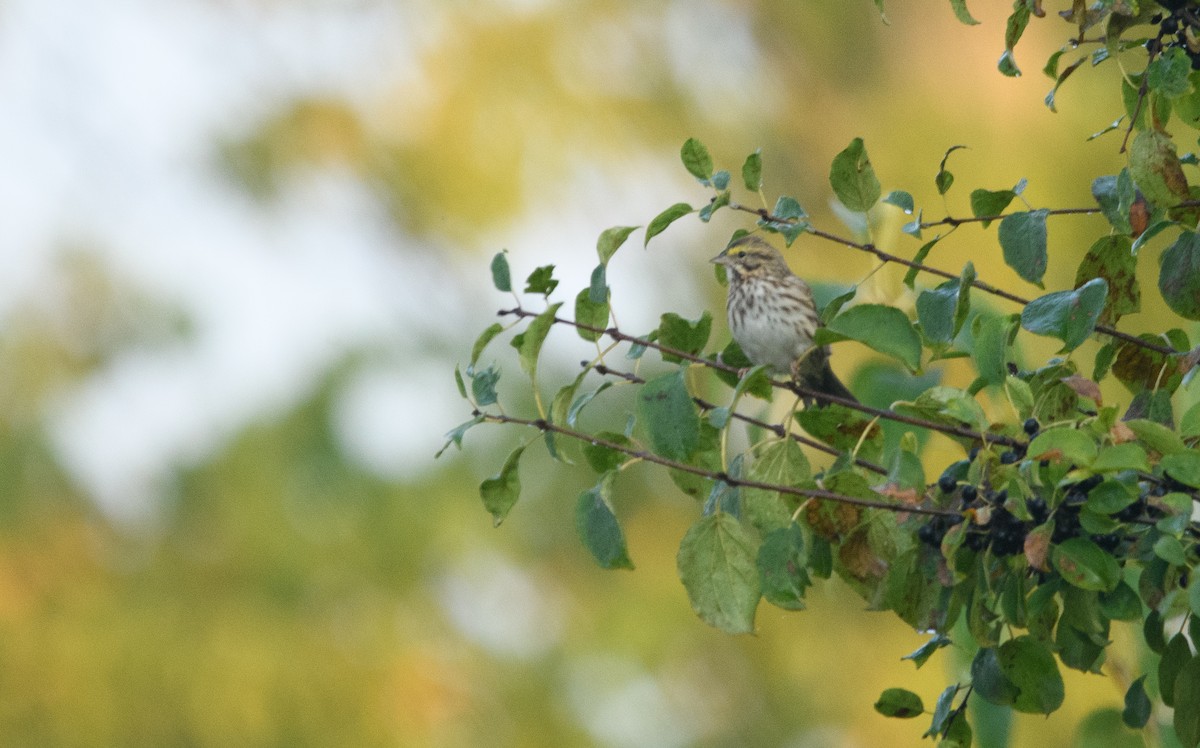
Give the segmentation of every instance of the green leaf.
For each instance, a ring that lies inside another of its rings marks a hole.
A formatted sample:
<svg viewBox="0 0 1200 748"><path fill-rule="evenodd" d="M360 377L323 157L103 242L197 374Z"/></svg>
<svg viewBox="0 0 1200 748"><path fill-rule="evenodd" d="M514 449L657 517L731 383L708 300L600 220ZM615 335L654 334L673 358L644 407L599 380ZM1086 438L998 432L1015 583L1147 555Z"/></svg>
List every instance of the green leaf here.
<svg viewBox="0 0 1200 748"><path fill-rule="evenodd" d="M782 234L785 238L788 248L799 235L810 229L809 225L806 221L807 215L802 207L794 197L784 195L779 197L774 208L771 213L773 220L759 219L758 224L770 231Z"/></svg>
<svg viewBox="0 0 1200 748"><path fill-rule="evenodd" d="M1150 62L1146 71L1148 87L1151 91L1168 98L1176 98L1190 92L1192 87L1188 77L1192 71L1191 61L1185 48L1173 47L1166 50Z"/></svg>
<svg viewBox="0 0 1200 748"><path fill-rule="evenodd" d="M1100 610L1103 615L1113 620L1130 621L1142 621L1142 603L1137 593L1126 582L1121 582L1113 591L1100 594Z"/></svg>
<svg viewBox="0 0 1200 748"><path fill-rule="evenodd" d="M1140 729L1145 726L1149 719L1152 705L1144 687L1145 676L1143 675L1135 680L1128 689L1125 695L1125 705L1122 714L1122 720L1125 725L1134 729Z"/></svg>
<svg viewBox="0 0 1200 748"><path fill-rule="evenodd" d="M625 538L612 509L610 498L611 488L615 473L607 471L596 485L581 494L576 506L576 525L580 538L601 567L607 569L634 568L627 551Z"/></svg>
<svg viewBox="0 0 1200 748"><path fill-rule="evenodd" d="M1200 436L1200 402L1197 402L1188 408L1180 420L1179 432L1184 438Z"/></svg>
<svg viewBox="0 0 1200 748"><path fill-rule="evenodd" d="M481 407L497 403L496 385L501 373L493 367L489 367L481 371L476 371L471 378L472 394L476 404Z"/></svg>
<svg viewBox="0 0 1200 748"><path fill-rule="evenodd" d="M933 638L911 653L902 657L903 660L912 660L918 669L940 648L950 645L952 642L945 634L937 633Z"/></svg>
<svg viewBox="0 0 1200 748"><path fill-rule="evenodd" d="M1086 283L1073 291L1063 291L1047 294L1031 301L1021 313L1021 323L1025 329L1036 334L1056 337L1063 341L1065 351L1073 350L1085 341L1094 331L1107 297L1108 287L1104 278L1097 278Z"/></svg>
<svg viewBox="0 0 1200 748"><path fill-rule="evenodd" d="M991 191L983 189L976 189L970 193L970 202L973 215L977 217L999 216L1016 197L1016 193L1010 189L995 191ZM991 220L982 222L983 229L990 225Z"/></svg>
<svg viewBox="0 0 1200 748"><path fill-rule="evenodd" d="M642 427L648 435L652 449L659 455L678 461L686 461L700 444L700 421L696 406L686 388L682 370L658 376L646 383L639 392L637 398L637 416Z"/></svg>
<svg viewBox="0 0 1200 748"><path fill-rule="evenodd" d="M957 150L967 148L967 146L961 145L956 145L949 148L945 153L940 163L938 172L935 177L935 184L940 195L944 195L950 188L954 181L954 175L945 168L950 154Z"/></svg>
<svg viewBox="0 0 1200 748"><path fill-rule="evenodd" d="M1124 315L1140 311L1140 291L1136 275L1136 259L1131 250L1132 243L1128 237L1119 235L1109 235L1096 241L1082 260L1076 274L1075 284L1078 288L1090 279L1103 278L1108 286L1108 299L1100 318L1103 323L1113 325Z"/></svg>
<svg viewBox="0 0 1200 748"><path fill-rule="evenodd" d="M1107 480L1102 482L1089 492L1087 497L1086 506L1090 511L1099 514L1112 514L1121 510L1133 503L1137 498L1135 489L1117 480ZM1138 446L1130 444L1124 444L1119 447ZM1117 447L1109 447L1108 449L1114 449Z"/></svg>
<svg viewBox="0 0 1200 748"><path fill-rule="evenodd" d="M499 290L503 292L512 292L510 271L506 256L507 250L503 250L495 255L491 263L491 271L494 285Z"/></svg>
<svg viewBox="0 0 1200 748"><path fill-rule="evenodd" d="M1157 206L1167 208L1189 198L1189 187L1174 145L1167 134L1157 130L1148 129L1140 132L1134 139L1129 151L1129 170L1134 181L1149 202Z"/></svg>
<svg viewBox="0 0 1200 748"><path fill-rule="evenodd" d="M608 431L600 431L594 435L594 440L583 444L582 451L585 459L591 468L596 472L602 474L615 470L631 457L623 451L611 448L602 442L632 448L633 443L625 434Z"/></svg>
<svg viewBox="0 0 1200 748"><path fill-rule="evenodd" d="M677 558L678 571L694 610L706 623L728 633L753 633L754 618L760 595L759 573L756 565L757 545L753 535L728 513L721 512L705 516L692 526L683 538Z"/></svg>
<svg viewBox="0 0 1200 748"><path fill-rule="evenodd" d="M706 147L701 142L694 138L688 138L681 148L681 159L687 171L703 183L707 184L713 174L713 162Z"/></svg>
<svg viewBox="0 0 1200 748"><path fill-rule="evenodd" d="M922 737L928 737L941 735L948 729L947 721L952 715L953 701L960 687L956 684L952 684L942 691L936 702L930 728Z"/></svg>
<svg viewBox="0 0 1200 748"><path fill-rule="evenodd" d="M1005 37L1006 48L999 63L998 67L1002 74L1011 77L1021 76L1021 72L1017 66L1013 54L1013 50L1021 37L1029 21L1031 10L1025 2L1014 3L1014 12L1007 18Z"/></svg>
<svg viewBox="0 0 1200 748"><path fill-rule="evenodd" d="M970 668L972 683L975 692L991 703L1003 706L1013 704L1018 696L1018 689L1005 675L1000 665L996 648L980 648L976 654Z"/></svg>
<svg viewBox="0 0 1200 748"><path fill-rule="evenodd" d="M792 523L788 526L776 529L765 535L756 560L763 597L770 603L786 610L801 610L805 608L804 593L811 582L806 569L806 558L802 532L798 524Z"/></svg>
<svg viewBox="0 0 1200 748"><path fill-rule="evenodd" d="M742 174L743 182L748 190L755 192L759 191L762 186L762 166L761 149L757 149L747 157L742 167Z"/></svg>
<svg viewBox="0 0 1200 748"><path fill-rule="evenodd" d="M1185 554L1182 545L1178 539L1169 535L1163 535L1156 540L1153 546L1153 551L1157 557L1175 566L1182 567L1187 565Z"/></svg>
<svg viewBox="0 0 1200 748"><path fill-rule="evenodd" d="M876 351L896 358L914 372L920 367L921 341L908 317L898 309L886 305L864 304L847 309L830 321L827 330L837 334L837 339L851 339L860 342Z"/></svg>
<svg viewBox="0 0 1200 748"><path fill-rule="evenodd" d="M979 314L972 324L974 343L971 354L981 379L989 385L999 385L1004 383L1008 375L1007 364L1011 357L1010 352L1011 339L1018 322L1017 315L991 315Z"/></svg>
<svg viewBox="0 0 1200 748"><path fill-rule="evenodd" d="M1200 743L1200 658L1191 658L1181 669L1176 678L1174 686L1175 708L1173 723L1177 737L1184 746L1195 746Z"/></svg>
<svg viewBox="0 0 1200 748"><path fill-rule="evenodd" d="M913 259L914 264L921 265L935 245L943 238L939 236L927 242L918 250ZM914 288L915 279L920 271L917 267L910 267L906 273L904 283L910 290Z"/></svg>
<svg viewBox="0 0 1200 748"><path fill-rule="evenodd" d="M520 457L525 449L524 445L517 448L508 456L499 473L483 481L480 486L480 494L485 508L493 517L494 526L500 525L518 499L521 487L518 471Z"/></svg>
<svg viewBox="0 0 1200 748"><path fill-rule="evenodd" d="M647 227L645 234L644 246L648 246L650 239L664 231L669 225L680 218L693 212L692 207L686 203L681 202L673 205L654 218Z"/></svg>
<svg viewBox="0 0 1200 748"><path fill-rule="evenodd" d="M1147 614L1142 629L1143 637L1149 649L1153 652L1160 655L1165 652L1167 646L1163 628L1164 622L1161 615L1157 610L1151 609Z"/></svg>
<svg viewBox="0 0 1200 748"><path fill-rule="evenodd" d="M1159 288L1165 301L1174 312L1189 320L1200 320L1200 235L1186 230L1174 243L1163 252L1160 262Z"/></svg>
<svg viewBox="0 0 1200 748"><path fill-rule="evenodd" d="M834 404L819 408L806 408L794 414L795 419L808 434L842 451L848 451L861 444L858 456L870 460L876 459L882 454L883 438L883 431L879 424L863 414L840 405ZM866 437L862 436L865 431Z"/></svg>
<svg viewBox="0 0 1200 748"><path fill-rule="evenodd" d="M946 281L933 290L921 292L916 303L918 318L925 337L934 344L948 345L957 336L969 313L969 292L975 277L973 264L968 262L960 279Z"/></svg>
<svg viewBox="0 0 1200 748"><path fill-rule="evenodd" d="M1019 712L1039 714L1048 714L1060 708L1064 698L1064 684L1053 655L1044 643L1031 636L1027 635L1012 639L1000 645L996 653L1000 671L1016 691L1012 707Z"/></svg>
<svg viewBox="0 0 1200 748"><path fill-rule="evenodd" d="M881 186L876 176L861 138L854 138L847 148L834 157L830 174L830 183L839 200L852 211L866 212L879 200L881 193Z"/></svg>
<svg viewBox="0 0 1200 748"><path fill-rule="evenodd" d="M1010 214L1002 219L998 231L998 238L1002 248L1005 262L1017 272L1019 276L1025 280L1040 286L1047 264L1047 231L1046 222L1048 211L1044 209Z"/></svg>
<svg viewBox="0 0 1200 748"><path fill-rule="evenodd" d="M590 290L586 288L579 292L575 301L575 321L580 325L584 325L602 330L606 328L609 320L609 305L606 301L602 303L594 303L590 297ZM599 339L603 333L581 327L576 327L576 331L582 339L593 342Z"/></svg>
<svg viewBox="0 0 1200 748"><path fill-rule="evenodd" d="M1171 638L1163 651L1158 670L1160 695L1165 705L1176 707L1175 692L1177 678L1187 664L1197 660L1193 656L1188 641L1182 633L1178 633Z"/></svg>
<svg viewBox="0 0 1200 748"><path fill-rule="evenodd" d="M632 232L639 227L618 226L607 229L601 233L597 241L597 253L601 264L606 265L614 254L624 243Z"/></svg>
<svg viewBox="0 0 1200 748"><path fill-rule="evenodd" d="M1100 176L1092 182L1091 191L1106 218L1119 234L1128 235L1133 231L1130 222L1130 210L1136 199L1136 190L1127 168L1122 170L1118 176Z"/></svg>
<svg viewBox="0 0 1200 748"><path fill-rule="evenodd" d="M917 299L916 306L918 320L925 338L934 343L946 345L952 341L955 335L954 325L955 319L954 312L959 298L959 282L957 279L944 282L934 289L921 292Z"/></svg>
<svg viewBox="0 0 1200 748"><path fill-rule="evenodd" d="M1172 478L1194 488L1200 488L1200 452L1193 450L1188 450L1183 452L1168 455L1162 458L1160 467Z"/></svg>
<svg viewBox="0 0 1200 748"><path fill-rule="evenodd" d="M911 194L905 191L898 190L890 192L883 198L883 202L900 208L906 214L912 214L915 208L914 198Z"/></svg>
<svg viewBox="0 0 1200 748"><path fill-rule="evenodd" d="M561 306L561 302L553 304L531 321L527 328L521 335L518 343L516 338L513 342L517 345L520 363L526 374L532 378L536 378L537 363L541 348L550 329L554 323L555 316Z"/></svg>
<svg viewBox="0 0 1200 748"><path fill-rule="evenodd" d="M875 4L880 15L881 21L886 25L890 25L890 22L888 18L885 13L884 6L884 0L874 0Z"/></svg>
<svg viewBox="0 0 1200 748"><path fill-rule="evenodd" d="M558 285L558 281L553 278L554 264L537 267L528 277L526 283L525 293L535 293L549 296Z"/></svg>
<svg viewBox="0 0 1200 748"><path fill-rule="evenodd" d="M1094 437L1083 431L1064 427L1048 429L1039 433L1030 443L1026 451L1031 460L1054 460L1070 464L1074 463L1089 466L1097 455L1097 447Z"/></svg>
<svg viewBox="0 0 1200 748"><path fill-rule="evenodd" d="M677 314L668 312L661 316L660 321L658 342L663 346L694 355L699 355L707 343L711 333L712 323L712 316L708 311L704 311L699 319L694 322L689 321ZM679 356L663 351L662 355L664 362L677 363L683 360Z"/></svg>
<svg viewBox="0 0 1200 748"><path fill-rule="evenodd" d="M1067 540L1055 547L1053 553L1053 562L1055 567L1066 581L1075 586L1087 590L1112 591L1121 580L1121 570L1113 556L1100 548L1090 540L1080 537L1074 537Z"/></svg>
<svg viewBox="0 0 1200 748"><path fill-rule="evenodd" d="M1193 576L1190 581L1187 589L1188 605L1193 617L1200 617L1200 576Z"/></svg>
<svg viewBox="0 0 1200 748"><path fill-rule="evenodd" d="M911 718L921 716L924 712L924 707L920 696L913 692L900 688L889 688L884 691L874 705L875 710L884 716L898 718Z"/></svg>
<svg viewBox="0 0 1200 748"><path fill-rule="evenodd" d="M588 290L588 299L593 304L607 304L609 300L610 295L606 277L607 271L606 267L603 263L595 267L591 275Z"/></svg>
<svg viewBox="0 0 1200 748"><path fill-rule="evenodd" d="M435 459L440 457L452 443L461 450L462 440L466 432L471 428L485 421L484 415L478 415L447 432L445 436L447 440L441 449L436 453Z"/></svg>
<svg viewBox="0 0 1200 748"><path fill-rule="evenodd" d="M1172 430L1160 424L1144 419L1132 419L1124 422L1148 448L1163 455L1168 455L1186 451L1187 447L1179 436Z"/></svg>
<svg viewBox="0 0 1200 748"><path fill-rule="evenodd" d="M716 211L721 208L729 204L731 200L731 194L729 190L723 190L699 210L698 216L702 222L709 222ZM727 174L727 172L719 172L719 174Z"/></svg>
<svg viewBox="0 0 1200 748"><path fill-rule="evenodd" d="M505 328L498 322L491 325L478 337L473 346L470 362L472 368L477 362L481 354L488 344Z"/></svg>
<svg viewBox="0 0 1200 748"><path fill-rule="evenodd" d="M966 0L950 0L951 5L955 15L960 22L967 25L976 25L980 22L975 20L970 14L966 6Z"/></svg>
<svg viewBox="0 0 1200 748"><path fill-rule="evenodd" d="M834 318L846 304L853 300L857 294L857 288L853 286L850 290L831 299L824 307L821 311L821 320L822 324L827 324L829 320Z"/></svg>
<svg viewBox="0 0 1200 748"><path fill-rule="evenodd" d="M810 479L811 467L798 443L791 439L782 439L773 442L759 451L747 472L748 479L774 485L796 487ZM795 507L790 498L776 491L744 486L742 490L743 515L750 524L764 534L776 529L790 527L792 523L791 514Z"/></svg>
<svg viewBox="0 0 1200 748"><path fill-rule="evenodd" d="M454 371L456 385L461 397L464 399L468 398L463 376L459 366L456 364Z"/></svg>

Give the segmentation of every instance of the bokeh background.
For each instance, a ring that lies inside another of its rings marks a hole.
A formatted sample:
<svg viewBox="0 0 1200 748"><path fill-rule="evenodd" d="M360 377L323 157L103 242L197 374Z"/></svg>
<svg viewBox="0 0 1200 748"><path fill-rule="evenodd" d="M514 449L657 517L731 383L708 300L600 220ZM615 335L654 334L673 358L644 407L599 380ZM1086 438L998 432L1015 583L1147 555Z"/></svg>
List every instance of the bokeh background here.
<svg viewBox="0 0 1200 748"><path fill-rule="evenodd" d="M565 299L587 284L597 233L612 225L643 225L669 204L707 198L677 162L680 143L696 136L735 174L746 154L762 147L767 195L794 194L824 229L849 234L832 208L827 164L855 136L863 137L885 188L912 191L927 217L967 214L970 188L1004 189L1027 177L1033 207L1088 206L1090 179L1120 169L1119 133L1084 143L1121 114L1114 68L1079 71L1048 111L1041 65L1071 31L1059 18L1035 19L1016 56L1026 75L1012 80L996 72L1008 3L974 3L980 26L959 25L945 0L890 1L886 26L869 0L115 0L0 1L0 658L0 742L7 745L864 746L917 744L924 725L881 718L870 707L882 688L904 684L931 702L967 661L946 649L920 671L899 659L926 639L885 614L863 613L861 601L837 581L815 585L807 612L760 609L757 637L731 637L707 628L692 614L674 568L678 542L700 508L654 470L631 469L615 495L637 571L601 572L574 536L573 501L593 478L552 464L536 447L524 458L522 501L499 529L478 503L477 486L528 433L482 426L435 462L445 431L469 417L451 373L508 298L491 289L490 255L507 247L515 276L554 262ZM643 249L637 232L610 266L615 310L629 331L651 330L662 311L720 314L724 298L706 261L746 219L721 213L710 225L684 219ZM1015 745L1072 745L1081 719L1108 726L1128 680L1141 671L1136 650L1118 646L1105 677L1067 673L1067 706L1049 718L1018 718L1010 728ZM965 229L938 247L930 261L955 272L970 258L985 279L1031 297L1038 294L1002 264L992 230ZM803 237L788 258L806 278L845 286L870 273L870 258ZM1105 228L1098 218L1053 220L1048 288L1070 287L1077 259ZM556 329L547 345L547 380L574 376L582 343ZM899 271L885 268L861 287L860 298L912 307ZM875 240L908 257L919 244L898 231L906 217L887 207L876 217ZM486 356L507 367L500 390L513 412L529 406L518 372L499 341ZM944 202L932 187L939 159L958 143L949 165L959 183ZM835 367L851 381L873 358L847 342ZM1153 306L1121 325L1136 332L1168 326ZM960 455L936 439L929 444L930 472ZM934 374L962 386L968 374L948 366ZM1053 345L1030 342L1030 361L1053 353Z"/></svg>

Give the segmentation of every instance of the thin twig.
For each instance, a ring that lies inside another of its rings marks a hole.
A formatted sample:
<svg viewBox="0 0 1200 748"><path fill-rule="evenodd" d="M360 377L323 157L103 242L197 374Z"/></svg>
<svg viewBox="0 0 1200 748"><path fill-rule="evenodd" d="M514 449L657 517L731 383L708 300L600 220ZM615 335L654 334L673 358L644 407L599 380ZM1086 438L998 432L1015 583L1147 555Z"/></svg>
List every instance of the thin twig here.
<svg viewBox="0 0 1200 748"><path fill-rule="evenodd" d="M854 400L838 397L802 386L793 382L767 378L772 386L790 391L802 397L828 403L835 403L866 414L940 432L948 435L986 443L990 442L1012 447L1021 447L1025 443L1001 434L985 434L965 427L948 425L900 414L893 411L871 407ZM613 339L658 350L662 353L728 373L739 374L741 370L727 364L624 333L614 327L604 329L555 316L552 322L608 336ZM518 308L498 310L499 316L538 317L538 313Z"/></svg>
<svg viewBox="0 0 1200 748"><path fill-rule="evenodd" d="M820 238L871 254L884 262L891 262L950 280L960 279L959 275L907 259L885 252L872 243L861 243L817 229L809 228L808 232ZM1131 344L1166 355L1173 355L1181 353L1172 347L1154 343L1104 324L1097 324L1094 331ZM1023 306L1028 305L1030 300L976 279L971 284L974 288ZM765 209L757 209L732 203L729 207L757 215L765 221L791 223L795 219L776 217ZM1049 212L1057 215L1099 212L1099 209L1082 208L1078 209L1062 209ZM961 222L1003 219L1002 215L971 219L948 219Z"/></svg>
<svg viewBox="0 0 1200 748"><path fill-rule="evenodd" d="M730 413L731 417L774 433L779 438L790 438L799 443L835 457L841 456L842 452L833 447L788 430L779 424L772 424L745 414L735 411ZM616 370L601 363L593 367L597 374L614 376L636 384L646 384L645 379L633 373ZM887 470L879 465L861 458L855 458L854 463L865 469L883 475L887 475ZM722 407L694 395L692 399L702 410L709 411Z"/></svg>
<svg viewBox="0 0 1200 748"><path fill-rule="evenodd" d="M666 458L656 454L551 423L543 419L527 419L498 414L489 414L477 410L472 414L492 423L521 425L535 428L543 432L551 432L619 452L640 460L740 487L766 490L808 498L824 499L834 502L890 511L939 516L960 517L961 513L952 510L922 507L877 501L844 495L822 489L799 488L732 476L724 472L714 471Z"/></svg>

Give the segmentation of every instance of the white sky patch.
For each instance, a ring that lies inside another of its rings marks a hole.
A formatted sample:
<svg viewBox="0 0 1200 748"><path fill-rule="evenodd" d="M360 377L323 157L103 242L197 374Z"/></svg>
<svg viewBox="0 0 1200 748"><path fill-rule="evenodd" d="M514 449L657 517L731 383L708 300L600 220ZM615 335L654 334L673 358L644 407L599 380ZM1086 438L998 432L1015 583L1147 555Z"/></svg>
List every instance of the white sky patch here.
<svg viewBox="0 0 1200 748"><path fill-rule="evenodd" d="M543 654L559 643L565 626L564 601L559 598L553 583L546 579L537 579L495 552L479 551L463 559L457 567L446 572L438 583L438 598L445 613L460 634L496 655L526 659Z"/></svg>
<svg viewBox="0 0 1200 748"><path fill-rule="evenodd" d="M215 171L215 138L233 135L295 96L335 94L367 107L421 78L419 56L446 32L442 16L415 2L204 3L185 0L118 0L100 5L76 0L12 0L0 6L0 175L0 262L0 318L45 287L64 242L96 252L103 265L149 296L178 306L189 322L189 337L170 347L124 350L99 371L47 405L47 423L67 470L113 515L132 519L152 510L170 469L204 460L247 423L282 412L307 395L328 368L356 349L381 349L395 365L355 378L334 420L354 458L384 475L401 479L429 469L444 432L466 418L451 377L456 351L464 364L471 342L509 298L492 290L484 257L509 246L516 284L538 264L556 263L567 317L596 264L595 237L609 226L643 224L672 202L703 199L669 154L631 154L619 171L598 169L581 156L557 194L491 237L473 258L399 235L370 191L351 174L311 173L289 180L277 202L259 205ZM710 229L686 217L643 250L639 230L609 266L619 321L633 333L654 328L663 307L696 317L708 304L705 261L717 251ZM573 371L589 346L546 354Z"/></svg>

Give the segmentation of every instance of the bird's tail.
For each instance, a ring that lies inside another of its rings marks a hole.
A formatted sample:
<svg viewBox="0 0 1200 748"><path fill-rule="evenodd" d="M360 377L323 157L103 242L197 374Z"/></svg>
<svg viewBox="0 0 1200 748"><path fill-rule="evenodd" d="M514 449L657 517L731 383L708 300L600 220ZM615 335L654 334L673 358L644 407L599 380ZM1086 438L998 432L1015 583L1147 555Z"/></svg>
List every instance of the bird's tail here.
<svg viewBox="0 0 1200 748"><path fill-rule="evenodd" d="M799 364L795 373L797 382L806 388L836 397L858 402L856 398L840 380L833 371L829 362L829 349L827 347L810 351ZM805 398L805 404L810 405L816 398Z"/></svg>

